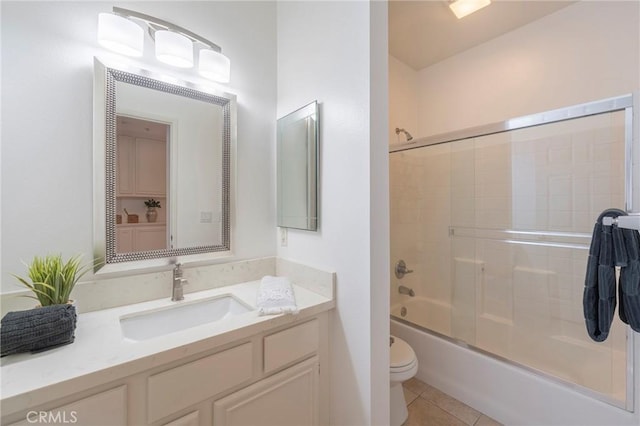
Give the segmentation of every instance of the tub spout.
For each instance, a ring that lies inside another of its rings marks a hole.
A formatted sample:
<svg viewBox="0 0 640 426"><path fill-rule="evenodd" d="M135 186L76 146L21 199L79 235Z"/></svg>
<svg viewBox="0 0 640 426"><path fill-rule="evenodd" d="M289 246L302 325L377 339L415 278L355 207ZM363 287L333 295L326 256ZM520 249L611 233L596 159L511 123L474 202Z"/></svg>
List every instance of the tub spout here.
<svg viewBox="0 0 640 426"><path fill-rule="evenodd" d="M405 286L401 285L400 285L398 290L400 294L405 294L411 296L409 297L414 297L415 295L415 294L414 290Z"/></svg>

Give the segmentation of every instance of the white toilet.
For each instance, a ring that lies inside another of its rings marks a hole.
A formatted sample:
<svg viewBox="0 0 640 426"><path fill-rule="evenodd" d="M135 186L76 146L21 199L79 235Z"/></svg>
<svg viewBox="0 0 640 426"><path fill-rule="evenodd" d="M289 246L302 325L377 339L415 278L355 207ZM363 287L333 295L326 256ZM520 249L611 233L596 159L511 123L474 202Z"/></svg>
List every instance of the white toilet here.
<svg viewBox="0 0 640 426"><path fill-rule="evenodd" d="M418 370L418 362L414 351L405 341L391 335L390 358L390 426L400 426L405 422L408 416L408 412L402 386L402 383L415 376Z"/></svg>

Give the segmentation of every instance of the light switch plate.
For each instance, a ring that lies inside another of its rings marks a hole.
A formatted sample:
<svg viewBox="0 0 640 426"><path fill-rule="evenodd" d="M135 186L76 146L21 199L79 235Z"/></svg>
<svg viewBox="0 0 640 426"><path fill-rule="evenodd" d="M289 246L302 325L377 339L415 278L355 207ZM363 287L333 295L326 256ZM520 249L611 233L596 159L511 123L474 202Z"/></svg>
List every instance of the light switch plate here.
<svg viewBox="0 0 640 426"><path fill-rule="evenodd" d="M213 216L213 212L209 211L201 211L200 214L200 223L212 223Z"/></svg>

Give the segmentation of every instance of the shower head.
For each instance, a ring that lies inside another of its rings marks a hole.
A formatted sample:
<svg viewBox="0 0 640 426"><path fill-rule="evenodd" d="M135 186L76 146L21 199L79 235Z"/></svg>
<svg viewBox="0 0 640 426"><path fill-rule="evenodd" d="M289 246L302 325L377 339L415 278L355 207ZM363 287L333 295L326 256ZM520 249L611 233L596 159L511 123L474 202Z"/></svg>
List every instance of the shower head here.
<svg viewBox="0 0 640 426"><path fill-rule="evenodd" d="M397 128L396 127L395 132L398 136L401 132L405 134L407 143L408 142L411 141L413 138L409 132L402 128Z"/></svg>

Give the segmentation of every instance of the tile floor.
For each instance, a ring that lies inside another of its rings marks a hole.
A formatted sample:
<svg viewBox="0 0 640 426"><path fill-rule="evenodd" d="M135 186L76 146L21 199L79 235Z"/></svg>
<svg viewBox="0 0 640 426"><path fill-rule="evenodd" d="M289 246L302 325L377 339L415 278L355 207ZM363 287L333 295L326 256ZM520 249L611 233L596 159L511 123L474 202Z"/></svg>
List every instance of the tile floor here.
<svg viewBox="0 0 640 426"><path fill-rule="evenodd" d="M402 426L501 426L498 422L431 386L415 378L413 378L403 384L404 393L408 408L409 415L407 420Z"/></svg>

